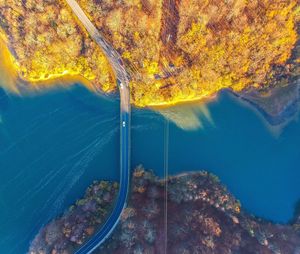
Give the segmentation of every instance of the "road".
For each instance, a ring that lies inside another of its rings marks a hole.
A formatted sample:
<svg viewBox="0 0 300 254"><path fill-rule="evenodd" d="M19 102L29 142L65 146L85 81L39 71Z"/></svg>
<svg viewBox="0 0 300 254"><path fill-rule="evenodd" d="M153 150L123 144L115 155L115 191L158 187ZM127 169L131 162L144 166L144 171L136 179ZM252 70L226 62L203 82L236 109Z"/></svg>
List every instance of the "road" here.
<svg viewBox="0 0 300 254"><path fill-rule="evenodd" d="M101 48L110 62L115 75L120 93L120 168L120 179L119 192L115 206L111 214L99 231L97 232L74 253L77 254L84 254L91 253L107 239L118 224L121 214L126 205L129 186L130 174L130 116L131 112L130 107L130 99L129 82L130 78L125 69L125 67L121 57L116 50L113 49L105 40L94 25L90 21L81 8L75 0L66 0L66 1L74 13L94 40Z"/></svg>

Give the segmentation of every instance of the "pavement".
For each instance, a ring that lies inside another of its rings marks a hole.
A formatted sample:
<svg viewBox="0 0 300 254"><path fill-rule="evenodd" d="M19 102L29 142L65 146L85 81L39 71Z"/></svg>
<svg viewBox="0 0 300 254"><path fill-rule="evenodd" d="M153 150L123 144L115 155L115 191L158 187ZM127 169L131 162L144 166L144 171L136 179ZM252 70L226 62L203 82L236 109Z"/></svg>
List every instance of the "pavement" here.
<svg viewBox="0 0 300 254"><path fill-rule="evenodd" d="M130 102L130 96L129 83L130 77L126 71L124 64L121 57L116 50L108 44L101 34L88 18L75 0L66 0L73 12L86 29L90 35L101 48L108 59L111 65L117 79L117 83L120 94L120 167L120 173L119 192L115 206L109 217L99 230L74 253L77 254L87 254L91 253L105 241L111 234L117 225L123 210L126 206L126 204L128 193L130 177L130 117L131 113Z"/></svg>

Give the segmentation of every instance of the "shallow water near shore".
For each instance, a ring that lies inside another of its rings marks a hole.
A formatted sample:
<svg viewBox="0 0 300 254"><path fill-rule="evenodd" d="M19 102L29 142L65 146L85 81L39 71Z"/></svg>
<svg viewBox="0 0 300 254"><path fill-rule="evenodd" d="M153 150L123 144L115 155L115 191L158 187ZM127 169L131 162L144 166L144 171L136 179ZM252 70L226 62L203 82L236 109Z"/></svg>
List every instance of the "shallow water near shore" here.
<svg viewBox="0 0 300 254"><path fill-rule="evenodd" d="M81 86L75 86L71 89L62 89L35 96L27 97L11 96L0 90L0 248L0 253L25 254L30 242L41 227L64 211L71 204L82 195L87 186L97 179L119 180L119 100L94 95ZM169 174L173 175L187 171L208 170L219 176L221 180L249 212L278 222L286 222L292 218L295 204L300 197L300 122L291 122L277 138L273 135L254 111L242 105L226 93L222 93L219 99L206 105L211 119L201 118L202 128L191 131L186 131L177 127L174 123L170 123L169 136ZM132 109L132 167L142 163L148 169L153 169L156 174L163 176L164 154L164 131L166 120L159 114L150 110Z"/></svg>

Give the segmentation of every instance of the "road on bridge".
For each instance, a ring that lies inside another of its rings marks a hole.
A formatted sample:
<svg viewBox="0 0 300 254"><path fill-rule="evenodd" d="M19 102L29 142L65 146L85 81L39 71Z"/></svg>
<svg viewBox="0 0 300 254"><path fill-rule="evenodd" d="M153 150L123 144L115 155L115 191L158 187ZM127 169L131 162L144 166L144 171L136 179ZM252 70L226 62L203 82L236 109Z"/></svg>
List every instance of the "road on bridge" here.
<svg viewBox="0 0 300 254"><path fill-rule="evenodd" d="M117 80L117 84L120 92L120 129L121 127L120 136L120 181L119 192L116 204L111 214L102 227L85 243L74 253L79 254L84 254L91 253L107 239L118 224L121 214L126 205L129 186L130 174L130 116L131 112L130 105L130 99L129 82L130 78L126 70L120 55L106 41L94 25L93 25L84 12L75 0L66 0L66 1L74 13L94 40L101 48L108 59L112 67Z"/></svg>

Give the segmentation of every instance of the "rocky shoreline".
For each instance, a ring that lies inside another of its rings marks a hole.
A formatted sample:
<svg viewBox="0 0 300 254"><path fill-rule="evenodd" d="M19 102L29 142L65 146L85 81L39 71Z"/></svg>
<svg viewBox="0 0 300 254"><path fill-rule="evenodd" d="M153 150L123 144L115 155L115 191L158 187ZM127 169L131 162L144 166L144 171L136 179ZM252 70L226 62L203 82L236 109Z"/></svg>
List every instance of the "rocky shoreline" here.
<svg viewBox="0 0 300 254"><path fill-rule="evenodd" d="M270 88L267 94L263 94L256 90L249 90L239 93L232 91L229 92L247 104L256 109L271 126L279 126L284 125L296 117L300 107L300 79L294 82L283 87Z"/></svg>
<svg viewBox="0 0 300 254"><path fill-rule="evenodd" d="M272 73L273 73L264 86L258 88L254 87L249 87L240 92L236 92L232 91L232 94L249 104L257 110L271 126L277 126L284 125L294 118L298 113L300 106L300 54L300 41L299 37L300 31L300 23L297 26L298 39L293 50L290 58L284 66L277 66L275 64L272 68Z"/></svg>
<svg viewBox="0 0 300 254"><path fill-rule="evenodd" d="M277 225L249 215L242 209L239 202L219 181L217 177L205 171L183 174L168 178L166 192L166 182L158 178L151 171L147 171L140 165L133 172L130 195L128 205L122 215L120 223L110 238L96 253L133 254L151 253L156 254L164 253L165 249L171 254L190 254L194 253L217 254L237 253L250 254L300 254L300 216L294 220L293 224L287 225ZM31 244L29 254L70 254L86 240L102 223L112 207L118 184L102 181L93 183L87 190L84 198L80 200L59 218L52 221L41 230Z"/></svg>

